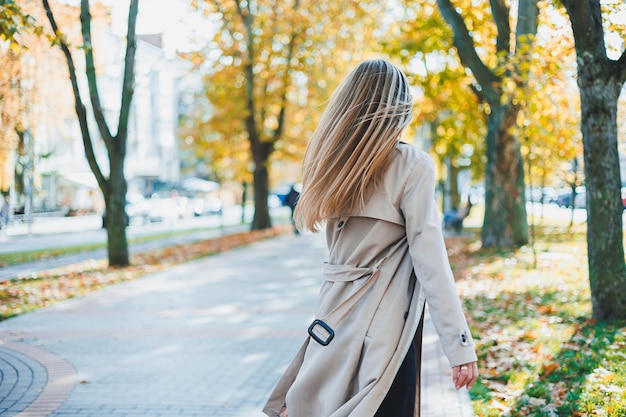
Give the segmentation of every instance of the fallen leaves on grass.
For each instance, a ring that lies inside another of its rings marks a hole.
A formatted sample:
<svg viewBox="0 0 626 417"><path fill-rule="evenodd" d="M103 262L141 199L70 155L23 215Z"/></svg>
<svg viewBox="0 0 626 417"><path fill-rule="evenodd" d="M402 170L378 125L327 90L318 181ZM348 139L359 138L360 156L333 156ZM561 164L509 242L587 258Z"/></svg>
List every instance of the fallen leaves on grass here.
<svg viewBox="0 0 626 417"><path fill-rule="evenodd" d="M131 257L131 266L124 268L109 268L106 260L90 260L39 273L35 273L0 283L0 320L39 308L48 306L56 302L83 295L113 284L134 279L180 263L225 251L262 239L284 233L289 229L284 226L270 229L226 235L218 238L178 245L137 254Z"/></svg>
<svg viewBox="0 0 626 417"><path fill-rule="evenodd" d="M481 250L476 238L458 237L446 240L448 251L471 328L476 340L481 378L471 391L476 416L600 416L614 417L626 415L626 357L620 331L617 327L589 320L591 308L584 239L571 239L566 233L559 237L550 235L537 243L537 259L528 247L513 251Z"/></svg>

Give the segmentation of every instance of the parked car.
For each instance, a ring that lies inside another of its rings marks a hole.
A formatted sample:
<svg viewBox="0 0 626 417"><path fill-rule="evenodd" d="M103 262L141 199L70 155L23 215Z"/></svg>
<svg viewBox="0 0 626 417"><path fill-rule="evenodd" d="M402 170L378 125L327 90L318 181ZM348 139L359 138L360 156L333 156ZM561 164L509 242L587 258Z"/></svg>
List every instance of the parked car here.
<svg viewBox="0 0 626 417"><path fill-rule="evenodd" d="M126 221L126 226L136 223L145 223L148 221L149 213L149 207L145 198L138 194L134 194L130 195L127 195L125 203ZM102 218L102 228L106 228L106 213L103 213Z"/></svg>
<svg viewBox="0 0 626 417"><path fill-rule="evenodd" d="M193 200L193 208L194 216L214 215L218 215L222 214L222 203L220 199L215 197L207 197L205 198L197 198Z"/></svg>
<svg viewBox="0 0 626 417"><path fill-rule="evenodd" d="M153 198L149 200L149 209L148 220L151 222L173 221L181 218L180 206L176 202L174 199L168 198Z"/></svg>
<svg viewBox="0 0 626 417"><path fill-rule="evenodd" d="M302 183L296 183L294 184L281 185L271 190L268 200L269 207L275 207L288 206L287 198L290 192L293 185L295 189L300 193L302 189Z"/></svg>
<svg viewBox="0 0 626 417"><path fill-rule="evenodd" d="M143 224L148 222L150 207L147 200L141 195L132 195L127 197L126 204L126 212L130 223L139 223Z"/></svg>
<svg viewBox="0 0 626 417"><path fill-rule="evenodd" d="M541 202L545 203L554 202L557 195L556 190L552 187L536 187L531 189L529 188L526 189L526 200L530 202L537 202L537 203Z"/></svg>
<svg viewBox="0 0 626 417"><path fill-rule="evenodd" d="M565 188L557 192L555 199L556 204L561 207L570 208L572 207L572 189ZM586 208L586 190L584 186L580 186L576 188L576 194L574 202L574 208Z"/></svg>
<svg viewBox="0 0 626 417"><path fill-rule="evenodd" d="M271 190L268 202L269 202L270 207L276 207L285 206L287 197L291 188L291 185L281 185Z"/></svg>

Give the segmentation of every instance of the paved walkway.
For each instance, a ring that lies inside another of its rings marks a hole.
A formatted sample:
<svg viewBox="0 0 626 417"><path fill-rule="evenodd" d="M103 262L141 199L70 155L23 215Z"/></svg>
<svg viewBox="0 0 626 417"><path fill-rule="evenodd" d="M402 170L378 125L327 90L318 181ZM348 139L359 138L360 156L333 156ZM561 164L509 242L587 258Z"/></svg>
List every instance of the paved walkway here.
<svg viewBox="0 0 626 417"><path fill-rule="evenodd" d="M82 298L70 300L42 310L0 322L0 415L6 417L151 417L196 416L261 417L261 409L269 392L306 335L306 329L311 320L319 285L319 269L326 253L323 236L307 234L303 236L281 236L169 269L137 280L117 285ZM423 416L472 416L466 390L454 391L450 371L431 323L428 319L425 326L423 362Z"/></svg>

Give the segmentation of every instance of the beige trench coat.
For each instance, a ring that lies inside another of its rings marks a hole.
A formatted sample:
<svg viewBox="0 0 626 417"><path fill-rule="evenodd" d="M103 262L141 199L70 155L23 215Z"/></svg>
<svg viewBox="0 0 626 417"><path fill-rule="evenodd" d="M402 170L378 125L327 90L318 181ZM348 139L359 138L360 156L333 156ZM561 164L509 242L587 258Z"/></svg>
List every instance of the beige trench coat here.
<svg viewBox="0 0 626 417"><path fill-rule="evenodd" d="M276 417L285 403L290 417L373 417L389 389L414 337L426 302L450 364L454 366L475 361L476 355L449 263L441 229L441 223L435 200L434 164L428 155L401 141L396 147L381 190L375 192L361 211L328 220L326 227L329 258L322 268L322 285L314 317L322 323L312 325L311 333L279 381L263 410L269 417ZM330 332L323 326L328 326L335 336L329 341Z"/></svg>

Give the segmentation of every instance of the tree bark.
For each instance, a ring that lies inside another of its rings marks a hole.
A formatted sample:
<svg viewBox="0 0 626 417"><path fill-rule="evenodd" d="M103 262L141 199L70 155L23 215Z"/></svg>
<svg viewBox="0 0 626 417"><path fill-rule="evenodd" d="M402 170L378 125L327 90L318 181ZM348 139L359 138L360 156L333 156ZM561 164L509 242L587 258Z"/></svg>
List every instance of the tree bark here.
<svg viewBox="0 0 626 417"><path fill-rule="evenodd" d="M255 166L253 175L254 181L254 197L255 209L251 227L252 230L260 230L272 227L271 217L270 217L268 201L269 191L269 172L267 167L269 154L267 150L261 150L260 155L266 154L267 156L255 158ZM261 148L266 148L271 145L268 142L260 145Z"/></svg>
<svg viewBox="0 0 626 417"><path fill-rule="evenodd" d="M462 204L461 199L458 181L458 176L460 171L458 167L451 162L448 165L449 186L450 200L451 207L455 207L460 210Z"/></svg>
<svg viewBox="0 0 626 417"><path fill-rule="evenodd" d="M600 2L596 0L569 0L563 2L568 12L574 34L578 68L578 82L581 98L581 128L583 137L584 165L586 184L587 229L588 264L593 313L593 317L600 320L626 319L626 266L624 259L620 170L617 142L617 103L621 89L626 79L626 52L616 61L610 60L606 54Z"/></svg>
<svg viewBox="0 0 626 417"><path fill-rule="evenodd" d="M485 174L485 211L482 232L482 247L502 247L506 248L520 246L528 242L528 228L525 202L523 162L518 139L509 132L514 124L518 111L515 106L492 103L488 121L487 146L487 164Z"/></svg>
<svg viewBox="0 0 626 417"><path fill-rule="evenodd" d="M125 203L127 188L127 182L124 176L123 169L123 159L111 159L111 173L108 180L108 193L105 197L105 204L107 239L107 246L109 262L109 266L121 267L130 265L130 260L126 232L126 228L128 224L128 218L125 209Z"/></svg>
<svg viewBox="0 0 626 417"><path fill-rule="evenodd" d="M617 126L616 119L619 88L615 88L615 80L606 73L602 75L596 72L595 77L581 76L579 69L579 83L581 96L582 124L586 187L588 266L594 317L599 320L616 319L626 319L626 267L624 261L623 234L620 170L617 143Z"/></svg>

